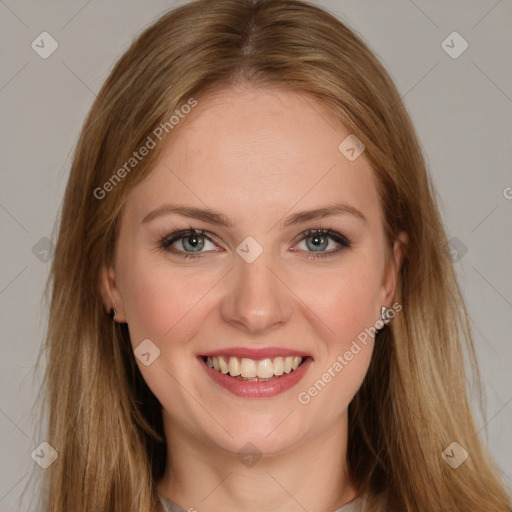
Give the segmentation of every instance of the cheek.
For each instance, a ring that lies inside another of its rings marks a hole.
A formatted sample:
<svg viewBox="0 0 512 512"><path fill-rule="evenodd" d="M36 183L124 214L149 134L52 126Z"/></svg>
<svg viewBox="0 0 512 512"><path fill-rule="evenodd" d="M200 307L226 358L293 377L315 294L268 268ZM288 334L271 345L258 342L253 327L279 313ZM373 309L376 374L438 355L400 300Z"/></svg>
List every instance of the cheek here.
<svg viewBox="0 0 512 512"><path fill-rule="evenodd" d="M159 348L160 356L155 363L145 367L137 357L136 362L146 382L157 398L167 410L178 411L188 411L192 417L196 414L187 394L182 392L179 382L185 382L196 362L190 356L195 350L194 341L204 322L207 302L205 294L220 279L206 272L191 272L181 268L173 267L160 256L160 261L142 255L126 262L122 272L124 286L122 290L126 316L129 328L131 342L134 349L144 340L149 339Z"/></svg>
<svg viewBox="0 0 512 512"><path fill-rule="evenodd" d="M368 268L359 268L340 275L336 280L332 289L325 299L327 303L326 317L340 341L354 338L364 329L373 325L376 320L375 306L378 289L374 272Z"/></svg>
<svg viewBox="0 0 512 512"><path fill-rule="evenodd" d="M125 261L121 269L123 288L122 292L126 315L130 330L131 339L134 346L144 339L148 338L154 341L161 349L165 348L165 339L170 339L190 340L200 324L194 320L201 308L201 300L205 294L215 283L215 279L207 272L197 272L193 274L185 269L173 267L161 257L157 258L141 257Z"/></svg>
<svg viewBox="0 0 512 512"><path fill-rule="evenodd" d="M355 254L343 262L339 267L328 270L324 273L316 273L314 279L301 277L302 284L297 283L297 293L300 297L304 297L309 307L324 323L327 327L334 344L341 348L353 339L366 328L373 326L379 315L380 267L379 260L368 251L368 254L362 253Z"/></svg>
<svg viewBox="0 0 512 512"><path fill-rule="evenodd" d="M310 377L300 390L299 403L321 410L331 419L346 408L359 388L366 374L372 356L374 329L375 323L378 318L378 295L380 287L380 263L377 250L368 250L349 257L334 271L325 272L325 278L317 274L314 287L311 279L304 279L302 288L297 294L302 297L308 297L308 307L316 314L318 331L324 333L317 348L318 359L314 363ZM334 402L338 407L331 407Z"/></svg>
<svg viewBox="0 0 512 512"><path fill-rule="evenodd" d="M313 363L309 377L297 391L297 401L312 418L323 418L315 428L319 428L335 420L349 405L363 382L370 363L373 351L373 327L376 321L374 307L377 287L374 285L372 273L351 272L350 274L340 275L334 284L331 279L329 292L318 294L319 308L315 311L321 320L317 325L326 324L329 328L329 334L321 340L317 352L321 356Z"/></svg>

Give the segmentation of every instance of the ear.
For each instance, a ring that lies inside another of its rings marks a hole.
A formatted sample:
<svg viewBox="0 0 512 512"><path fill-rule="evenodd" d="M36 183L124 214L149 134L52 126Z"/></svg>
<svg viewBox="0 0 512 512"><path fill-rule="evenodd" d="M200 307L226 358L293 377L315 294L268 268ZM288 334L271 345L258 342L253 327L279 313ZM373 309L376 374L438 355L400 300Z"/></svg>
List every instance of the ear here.
<svg viewBox="0 0 512 512"><path fill-rule="evenodd" d="M389 307L395 302L395 298L396 286L400 270L404 261L409 240L407 233L403 231L398 234L393 246L391 258L384 272L382 284L382 305Z"/></svg>
<svg viewBox="0 0 512 512"><path fill-rule="evenodd" d="M116 311L115 321L122 323L126 322L126 320L122 297L117 284L115 274L115 270L113 266L109 266L103 265L99 273L99 287L103 302L108 313L113 307Z"/></svg>

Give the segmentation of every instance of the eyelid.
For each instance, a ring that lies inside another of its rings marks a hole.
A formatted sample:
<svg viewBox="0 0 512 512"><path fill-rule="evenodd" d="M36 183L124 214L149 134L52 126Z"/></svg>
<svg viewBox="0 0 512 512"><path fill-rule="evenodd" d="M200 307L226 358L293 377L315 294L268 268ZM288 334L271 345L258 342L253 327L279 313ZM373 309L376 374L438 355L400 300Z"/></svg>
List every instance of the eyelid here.
<svg viewBox="0 0 512 512"><path fill-rule="evenodd" d="M175 242L179 240L195 234L203 236L204 238L217 245L219 245L217 237L211 233L207 231L196 228L191 227L186 229L174 231L167 235L162 235L160 238L161 244L168 244L167 247L171 246Z"/></svg>
<svg viewBox="0 0 512 512"><path fill-rule="evenodd" d="M329 228L313 228L300 232L291 242L295 244L312 235L319 234L333 239L338 243L346 242L348 246L352 242L344 235L340 233Z"/></svg>
<svg viewBox="0 0 512 512"><path fill-rule="evenodd" d="M350 249L353 245L353 241L341 233L334 231L330 228L313 228L305 231L298 235L298 239L297 244L305 240L312 235L320 234L320 236L324 236L334 241L338 246L337 248L326 251L304 251L295 249L291 249L295 252L304 252L306 258L309 259L318 260L324 258L334 257L345 251L346 249Z"/></svg>
<svg viewBox="0 0 512 512"><path fill-rule="evenodd" d="M352 247L352 241L344 235L335 231L330 228L311 228L300 233L290 242L296 245L312 235L318 234L328 237L340 246L337 249L328 251L305 251L292 249L293 252L305 252L307 258L312 259L333 256L344 250ZM175 231L170 234L161 236L160 241L159 248L183 258L199 258L206 254L213 252L211 251L198 251L197 253L180 250L173 248L172 244L182 239L195 234L200 235L215 245L219 245L216 236L207 231L195 228L191 226L187 229Z"/></svg>

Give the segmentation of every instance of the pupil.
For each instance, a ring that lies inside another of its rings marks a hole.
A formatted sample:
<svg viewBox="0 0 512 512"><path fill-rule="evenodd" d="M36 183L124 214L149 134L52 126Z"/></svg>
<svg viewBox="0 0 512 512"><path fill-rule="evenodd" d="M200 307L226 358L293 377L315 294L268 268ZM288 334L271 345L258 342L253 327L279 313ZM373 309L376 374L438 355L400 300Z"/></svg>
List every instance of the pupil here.
<svg viewBox="0 0 512 512"><path fill-rule="evenodd" d="M313 247L318 248L325 248L326 237L322 235L313 235L311 238L313 246Z"/></svg>
<svg viewBox="0 0 512 512"><path fill-rule="evenodd" d="M201 249L203 245L204 242L201 241L201 236L196 234L190 236L185 239L189 246L193 249Z"/></svg>

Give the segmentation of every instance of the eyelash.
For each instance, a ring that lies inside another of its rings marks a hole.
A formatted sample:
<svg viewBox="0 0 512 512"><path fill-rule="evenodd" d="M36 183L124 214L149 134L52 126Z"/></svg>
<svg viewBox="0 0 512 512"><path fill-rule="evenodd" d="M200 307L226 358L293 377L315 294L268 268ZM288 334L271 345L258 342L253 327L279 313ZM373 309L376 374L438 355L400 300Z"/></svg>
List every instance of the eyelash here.
<svg viewBox="0 0 512 512"><path fill-rule="evenodd" d="M190 227L189 229L175 232L161 238L159 248L176 255L184 259L192 259L202 257L201 252L193 254L173 248L172 244L181 239L195 235L199 235L204 237L209 241L214 243L213 239L207 235L204 231ZM317 259L335 256L344 250L352 246L352 242L347 237L329 229L310 229L301 234L302 236L297 243L299 243L310 236L315 235L326 236L341 245L340 247L332 251L326 252L310 252L306 257L309 259Z"/></svg>

